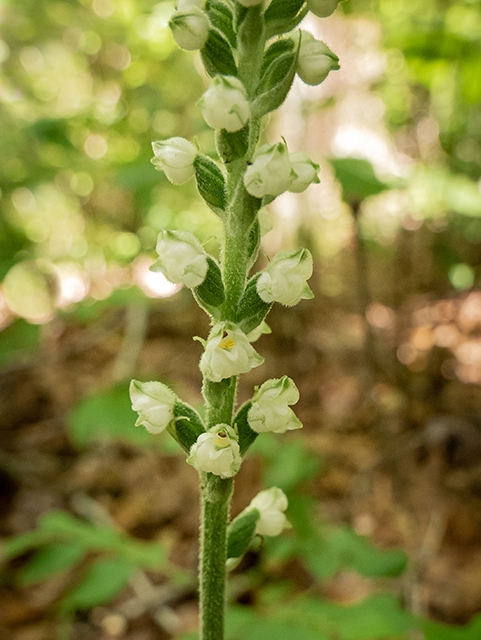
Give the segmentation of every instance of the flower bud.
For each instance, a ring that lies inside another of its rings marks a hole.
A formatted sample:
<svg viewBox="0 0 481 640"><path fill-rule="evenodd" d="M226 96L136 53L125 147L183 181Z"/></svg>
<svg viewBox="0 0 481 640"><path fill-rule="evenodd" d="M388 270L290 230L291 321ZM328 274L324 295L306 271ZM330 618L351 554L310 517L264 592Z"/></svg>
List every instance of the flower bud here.
<svg viewBox="0 0 481 640"><path fill-rule="evenodd" d="M262 384L256 391L253 397L251 406L247 417L249 425L254 432L259 433L266 432L283 433L288 430L301 428L302 424L289 406L297 403L299 399L299 392L294 382L285 375L280 379L271 379Z"/></svg>
<svg viewBox="0 0 481 640"><path fill-rule="evenodd" d="M186 50L194 50L201 49L205 44L208 38L209 32L209 23L207 15L204 11L193 3L189 3L183 9L175 12L168 23L175 41L180 48Z"/></svg>
<svg viewBox="0 0 481 640"><path fill-rule="evenodd" d="M240 467L242 460L236 434L233 428L226 424L218 424L199 436L196 442L191 448L187 462L200 472L209 472L224 478L228 478L236 475Z"/></svg>
<svg viewBox="0 0 481 640"><path fill-rule="evenodd" d="M288 501L286 496L280 488L272 487L272 488L262 491L255 497L244 511L247 512L253 509L258 509L260 516L256 524L256 528L255 533L260 535L275 536L279 535L284 529L290 527L290 525L284 513L288 506Z"/></svg>
<svg viewBox="0 0 481 640"><path fill-rule="evenodd" d="M211 381L217 382L247 372L263 363L264 359L254 350L245 334L232 323L218 323L213 327L205 346L205 350L200 361L200 368L204 376Z"/></svg>
<svg viewBox="0 0 481 640"><path fill-rule="evenodd" d="M261 198L266 195L277 196L287 190L295 177L289 158L288 150L286 145L282 143L278 143L273 145L265 144L260 147L255 157L253 162L247 169L244 176L244 181L245 187L248 193L258 198Z"/></svg>
<svg viewBox="0 0 481 640"><path fill-rule="evenodd" d="M317 85L323 82L327 77L330 71L339 69L340 67L338 58L329 48L325 43L315 40L313 36L308 32L299 30L292 36L297 45L299 38L301 39L297 67L297 73L304 82L309 85Z"/></svg>
<svg viewBox="0 0 481 640"><path fill-rule="evenodd" d="M306 281L312 276L313 266L312 257L308 249L300 249L296 251L281 251L277 253L267 267L262 271L257 283L257 291L260 298L266 302L278 302L287 306L292 306L296 304L302 299L309 299L314 296Z"/></svg>
<svg viewBox="0 0 481 640"><path fill-rule="evenodd" d="M216 75L211 82L209 87L199 102L203 116L207 124L214 129L224 129L229 132L237 131L245 125L250 116L250 110L246 92L244 86L240 80L233 76Z"/></svg>
<svg viewBox="0 0 481 640"><path fill-rule="evenodd" d="M149 432L153 434L160 433L166 429L174 417L173 408L177 398L175 394L165 385L159 382L154 381L150 382L141 382L132 380L129 388L133 411L138 412L139 416L135 426L144 425Z"/></svg>
<svg viewBox="0 0 481 640"><path fill-rule="evenodd" d="M297 176L291 183L289 187L289 192L299 193L303 191L312 183L319 183L320 181L317 174L319 170L319 165L315 163L303 152L295 152L288 155L293 169Z"/></svg>
<svg viewBox="0 0 481 640"><path fill-rule="evenodd" d="M307 0L307 5L309 10L315 15L320 18L324 18L330 16L335 10L340 2L340 0Z"/></svg>
<svg viewBox="0 0 481 640"><path fill-rule="evenodd" d="M180 230L174 231L164 230L159 235L156 249L159 257L150 268L153 272L160 271L173 283L182 284L190 288L198 287L205 279L208 268L207 257L200 243L194 235L189 232Z"/></svg>
<svg viewBox="0 0 481 640"><path fill-rule="evenodd" d="M183 138L179 137L174 137L166 140L152 142L152 146L155 156L151 161L157 170L164 171L169 181L176 185L184 183L190 179L195 173L194 164L194 160L197 155L197 150L194 145Z"/></svg>

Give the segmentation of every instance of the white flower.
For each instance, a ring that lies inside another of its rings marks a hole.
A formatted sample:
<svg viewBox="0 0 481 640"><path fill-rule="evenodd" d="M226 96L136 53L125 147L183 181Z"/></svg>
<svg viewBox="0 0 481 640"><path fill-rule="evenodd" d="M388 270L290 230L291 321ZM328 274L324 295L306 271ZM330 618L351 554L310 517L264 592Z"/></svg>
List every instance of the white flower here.
<svg viewBox="0 0 481 640"><path fill-rule="evenodd" d="M264 359L254 350L245 334L232 323L217 323L213 328L206 343L204 352L200 361L200 368L204 376L211 381L219 382L223 379L238 375L247 372L263 363Z"/></svg>
<svg viewBox="0 0 481 640"><path fill-rule="evenodd" d="M199 102L203 116L207 124L214 129L224 129L229 132L237 131L245 125L250 116L250 110L246 92L244 86L240 80L233 76L216 75L212 80L209 87Z"/></svg>
<svg viewBox="0 0 481 640"><path fill-rule="evenodd" d="M193 3L189 3L181 10L176 11L168 23L175 41L180 48L186 50L194 50L201 49L207 41L209 33L209 23L207 15L204 11Z"/></svg>
<svg viewBox="0 0 481 640"><path fill-rule="evenodd" d="M309 10L315 15L320 18L324 18L330 16L335 10L339 4L340 0L307 0L307 5Z"/></svg>
<svg viewBox="0 0 481 640"><path fill-rule="evenodd" d="M272 145L267 144L260 147L255 157L253 162L247 169L244 176L244 181L245 187L248 193L258 198L260 198L266 195L277 196L288 189L292 181L296 176L292 169L286 144L280 143Z"/></svg>
<svg viewBox="0 0 481 640"><path fill-rule="evenodd" d="M150 382L140 382L132 379L129 389L133 410L138 412L139 416L135 426L144 425L149 432L155 434L160 433L166 429L174 417L173 408L177 398L175 394L165 385L159 382L154 381Z"/></svg>
<svg viewBox="0 0 481 640"><path fill-rule="evenodd" d="M209 429L207 432L200 435L195 443L191 448L189 457L186 461L199 471L204 472L209 472L224 478L228 478L236 475L240 467L242 460L236 434L233 428L225 424L219 424Z"/></svg>
<svg viewBox="0 0 481 640"><path fill-rule="evenodd" d="M155 157L151 161L155 166L157 170L165 172L167 178L174 184L182 184L190 179L195 174L194 161L197 154L197 150L194 145L183 138L179 137L174 137L161 141L154 141L152 145Z"/></svg>
<svg viewBox="0 0 481 640"><path fill-rule="evenodd" d="M295 152L288 155L293 169L297 176L291 183L289 187L289 192L299 193L303 191L312 183L319 183L320 181L318 177L319 165L315 163L303 152Z"/></svg>
<svg viewBox="0 0 481 640"><path fill-rule="evenodd" d="M261 299L268 303L276 301L287 306L295 305L302 299L309 299L313 297L313 293L305 281L311 277L313 269L312 257L308 249L300 249L296 251L282 251L277 253L267 267L262 271L257 283L257 291Z"/></svg>
<svg viewBox="0 0 481 640"><path fill-rule="evenodd" d="M330 71L339 69L339 59L329 48L325 43L315 40L313 36L308 32L299 30L292 36L297 46L299 38L301 39L297 67L297 73L304 82L309 85L317 85L323 82L327 77Z"/></svg>
<svg viewBox="0 0 481 640"><path fill-rule="evenodd" d="M208 268L207 257L200 243L194 235L189 232L180 230L174 231L163 230L159 235L156 250L160 257L149 267L153 272L160 271L173 283L181 283L190 288L196 287L204 281Z"/></svg>
<svg viewBox="0 0 481 640"><path fill-rule="evenodd" d="M280 379L271 379L262 384L256 391L253 397L251 406L248 412L248 422L253 431L257 433L267 432L282 433L288 430L301 428L302 424L289 406L297 403L299 399L299 392L294 382L288 376L284 376Z"/></svg>
<svg viewBox="0 0 481 640"><path fill-rule="evenodd" d="M252 500L250 504L244 511L246 512L256 508L261 516L257 522L255 532L260 535L275 536L279 535L283 529L288 528L290 525L284 513L288 506L288 501L286 496L282 490L276 487L262 491Z"/></svg>

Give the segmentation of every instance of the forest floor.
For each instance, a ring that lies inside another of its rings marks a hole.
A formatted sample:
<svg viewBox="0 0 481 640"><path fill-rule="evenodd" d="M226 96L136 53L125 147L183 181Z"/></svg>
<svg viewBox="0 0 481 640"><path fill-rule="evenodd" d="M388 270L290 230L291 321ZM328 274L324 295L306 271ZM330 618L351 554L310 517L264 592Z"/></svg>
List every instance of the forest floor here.
<svg viewBox="0 0 481 640"><path fill-rule="evenodd" d="M475 380L480 363L467 356L481 331L480 294L468 293L440 301L428 296L412 296L396 316L384 305L370 305L367 324L357 312L340 308L322 295L293 309L274 309L268 321L274 333L262 336L255 347L265 358L265 364L242 378L238 401L247 400L254 387L270 377L291 376L301 391L301 399L295 409L305 428L294 435L322 460L322 468L306 488L318 502L323 518L331 522L348 524L383 548L403 547L411 557L403 588L410 609L445 622L464 623L481 610L481 387ZM97 504L117 526L141 540L158 540L166 544L173 564L194 572L197 558L198 492L196 472L172 448L159 451L114 441L83 449L74 446L65 424L69 410L86 395L106 389L123 377L169 380L185 401L199 404L201 346L191 335L206 336L209 324L184 290L172 298L152 303L134 371L119 361L119 354L129 352L126 309L106 309L95 322L81 323L59 318L42 328L41 353L8 364L0 374L1 502L0 536L5 538L34 529L40 514L57 507L79 515L79 505ZM50 640L56 633L55 611L66 584L65 574L30 586L21 586L14 576L29 555L13 560L5 569L0 589L0 637L6 640ZM133 594L124 592L111 604L76 617L71 640L103 640L116 637L131 640L162 640L195 629L197 614L195 587L174 592L168 604L176 619L175 634L169 633L169 622L157 623L144 607L127 623L119 612ZM246 460L237 481L232 511L238 513L261 487L261 458L254 456ZM337 575L325 585L325 594L338 601L353 601L366 586L353 572ZM290 566L291 577L301 588L308 578L304 568ZM149 585L160 579L148 573Z"/></svg>

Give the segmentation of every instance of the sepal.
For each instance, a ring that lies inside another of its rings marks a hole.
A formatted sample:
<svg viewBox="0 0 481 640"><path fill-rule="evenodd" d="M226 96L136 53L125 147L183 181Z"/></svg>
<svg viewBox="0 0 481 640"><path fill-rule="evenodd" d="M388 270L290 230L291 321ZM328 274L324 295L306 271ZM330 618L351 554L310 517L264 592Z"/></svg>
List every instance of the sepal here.
<svg viewBox="0 0 481 640"><path fill-rule="evenodd" d="M207 256L208 269L204 281L197 287L193 291L193 295L200 306L210 315L216 319L220 319L220 314L219 307L223 304L225 297L224 289L221 271L219 265L211 256Z"/></svg>
<svg viewBox="0 0 481 640"><path fill-rule="evenodd" d="M242 331L247 334L254 330L265 318L272 307L272 303L262 300L257 291L257 282L260 276L261 272L254 275L248 282L238 305L237 316L237 322Z"/></svg>
<svg viewBox="0 0 481 640"><path fill-rule="evenodd" d="M227 558L239 558L247 552L252 544L256 535L256 526L261 514L257 509L253 509L244 514L239 514L231 523L228 528L228 541Z"/></svg>
<svg viewBox="0 0 481 640"><path fill-rule="evenodd" d="M221 170L215 162L206 156L201 155L197 155L193 163L194 167L198 191L202 197L214 213L222 218L224 214L226 204L225 201L225 181Z"/></svg>
<svg viewBox="0 0 481 640"><path fill-rule="evenodd" d="M234 426L237 432L240 451L240 455L243 456L256 439L258 434L252 430L248 422L248 413L252 405L252 401L249 401L241 407L234 419Z"/></svg>
<svg viewBox="0 0 481 640"><path fill-rule="evenodd" d="M229 43L221 33L215 29L210 29L207 40L201 51L202 60L207 73L212 77L218 74L237 76L237 67Z"/></svg>
<svg viewBox="0 0 481 640"><path fill-rule="evenodd" d="M206 431L201 418L197 412L190 406L177 400L173 407L173 411L174 419L168 429L172 436L176 439L186 452L189 452L192 446L197 440L200 435Z"/></svg>

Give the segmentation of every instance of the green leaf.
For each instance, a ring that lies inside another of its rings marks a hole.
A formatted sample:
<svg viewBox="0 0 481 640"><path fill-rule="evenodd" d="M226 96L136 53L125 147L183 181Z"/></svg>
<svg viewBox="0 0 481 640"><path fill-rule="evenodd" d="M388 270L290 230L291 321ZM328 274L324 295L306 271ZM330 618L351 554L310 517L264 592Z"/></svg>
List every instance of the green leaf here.
<svg viewBox="0 0 481 640"><path fill-rule="evenodd" d="M97 561L87 572L80 584L68 595L63 599L61 607L63 611L74 611L78 609L86 609L103 604L111 600L127 585L132 574L135 568L131 563L121 558L111 558Z"/></svg>
<svg viewBox="0 0 481 640"><path fill-rule="evenodd" d="M174 406L173 410L175 421L174 426L176 438L183 448L188 452L199 436L205 432L204 426L202 420L197 412L187 404L177 401Z"/></svg>
<svg viewBox="0 0 481 640"><path fill-rule="evenodd" d="M226 204L225 199L225 180L221 170L215 162L209 158L200 154L195 157L194 165L198 191L208 205L218 217L223 217Z"/></svg>
<svg viewBox="0 0 481 640"><path fill-rule="evenodd" d="M305 4L304 0L273 0L269 6L265 13L266 33L268 39L274 36L292 31L298 25L308 12L307 6Z"/></svg>
<svg viewBox="0 0 481 640"><path fill-rule="evenodd" d="M218 133L216 141L217 143L217 152L225 164L229 164L235 160L244 157L248 151L249 143L249 125L248 123L241 129L234 132L227 132L226 130L222 130Z"/></svg>
<svg viewBox="0 0 481 640"><path fill-rule="evenodd" d="M257 259L260 247L261 241L261 233L260 224L257 216L250 229L249 233L248 246L248 259L247 268L249 269L253 266Z"/></svg>
<svg viewBox="0 0 481 640"><path fill-rule="evenodd" d="M301 482L314 476L320 469L322 465L318 457L306 449L302 441L298 440L290 442L288 447L280 447L270 459L270 463L265 475L265 481L268 486L277 486L287 493L294 487Z"/></svg>
<svg viewBox="0 0 481 640"><path fill-rule="evenodd" d="M23 554L33 548L40 546L49 542L55 538L55 534L50 531L46 531L37 529L36 530L24 533L10 538L2 542L1 549L1 557L7 561Z"/></svg>
<svg viewBox="0 0 481 640"><path fill-rule="evenodd" d="M247 334L256 328L265 318L272 307L272 303L267 303L261 299L257 292L257 281L261 274L259 272L254 275L247 284L244 292L238 304L237 317L237 322L242 331Z"/></svg>
<svg viewBox="0 0 481 640"><path fill-rule="evenodd" d="M294 48L294 41L290 38L284 38L275 41L271 44L265 52L264 55L261 68L261 79L265 74L269 67L280 55L285 53L292 52Z"/></svg>
<svg viewBox="0 0 481 640"><path fill-rule="evenodd" d="M252 403L249 401L241 407L236 416L233 423L238 435L240 451L241 455L243 456L247 450L255 440L258 434L251 429L248 423L247 415Z"/></svg>
<svg viewBox="0 0 481 640"><path fill-rule="evenodd" d="M0 334L0 364L4 364L13 361L17 362L22 358L31 354L38 348L40 336L40 325L36 325L30 324L24 320L18 319L10 325L2 330Z"/></svg>
<svg viewBox="0 0 481 640"><path fill-rule="evenodd" d="M143 428L136 428L135 419L131 406L127 384L123 383L112 389L83 399L77 405L67 416L67 426L71 437L75 445L79 447L85 447L100 441L111 440L118 440L132 442L137 445L147 445L152 444L152 436Z"/></svg>
<svg viewBox="0 0 481 640"><path fill-rule="evenodd" d="M386 183L382 182L376 177L373 167L368 161L354 158L344 158L330 161L334 169L337 179L341 185L343 193L343 198L346 202L357 201L361 201L369 196L376 195L390 188Z"/></svg>
<svg viewBox="0 0 481 640"><path fill-rule="evenodd" d="M233 26L233 17L232 13L228 7L222 3L210 0L208 3L206 8L211 22L214 27L223 34L233 48L236 48L236 35Z"/></svg>
<svg viewBox="0 0 481 640"><path fill-rule="evenodd" d="M57 543L51 543L38 550L35 554L19 571L18 575L21 585L27 585L41 581L51 576L62 572L75 566L85 554L85 549L83 545L67 542L65 543L59 542Z"/></svg>
<svg viewBox="0 0 481 640"><path fill-rule="evenodd" d="M228 547L227 558L239 558L248 550L254 538L255 534L256 524L260 517L260 513L257 509L253 509L243 515L240 515L234 519L228 528Z"/></svg>
<svg viewBox="0 0 481 640"><path fill-rule="evenodd" d="M256 90L256 97L253 102L251 108L252 115L259 117L277 109L285 100L295 77L298 52L286 52L276 57L267 69Z"/></svg>
<svg viewBox="0 0 481 640"><path fill-rule="evenodd" d="M481 637L481 615L476 615L467 626L463 626L442 624L428 619L422 619L420 623L424 634L425 640L479 640Z"/></svg>
<svg viewBox="0 0 481 640"><path fill-rule="evenodd" d="M219 308L223 303L225 299L224 288L221 270L216 261L211 257L207 255L208 269L204 281L197 287L193 288L193 295L200 306L210 315L217 319L220 319L220 313Z"/></svg>
<svg viewBox="0 0 481 640"><path fill-rule="evenodd" d="M212 77L218 74L237 76L237 69L230 45L226 39L215 29L211 29L205 45L201 50L201 55L203 63L207 73Z"/></svg>

